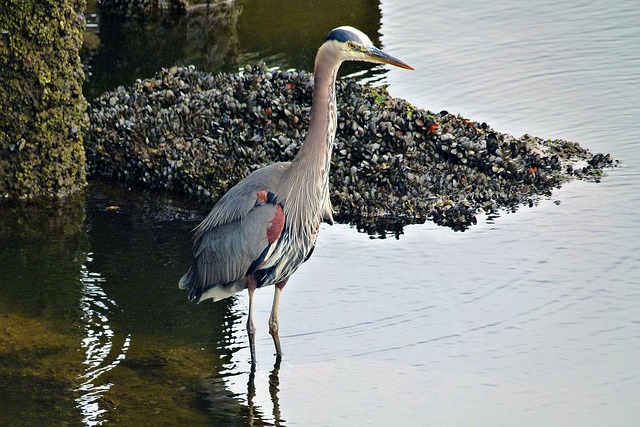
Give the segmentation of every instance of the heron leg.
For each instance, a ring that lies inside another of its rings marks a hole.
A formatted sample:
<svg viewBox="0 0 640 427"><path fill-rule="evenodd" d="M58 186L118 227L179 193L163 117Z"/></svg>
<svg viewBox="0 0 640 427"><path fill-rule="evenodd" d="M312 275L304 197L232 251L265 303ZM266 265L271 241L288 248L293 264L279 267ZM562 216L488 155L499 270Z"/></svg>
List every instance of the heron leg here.
<svg viewBox="0 0 640 427"><path fill-rule="evenodd" d="M247 286L249 297L249 307L247 323L247 332L249 340L251 356L251 360L252 368L254 368L256 363L255 344L255 339L256 329L253 320L253 301L254 293L256 289L257 285L256 281L251 275L247 279Z"/></svg>
<svg viewBox="0 0 640 427"><path fill-rule="evenodd" d="M276 351L277 361L281 360L282 354L279 336L279 328L278 311L279 303L283 288L286 284L288 279L286 279L276 284L275 288L272 308L271 313L269 319L269 332L273 339Z"/></svg>

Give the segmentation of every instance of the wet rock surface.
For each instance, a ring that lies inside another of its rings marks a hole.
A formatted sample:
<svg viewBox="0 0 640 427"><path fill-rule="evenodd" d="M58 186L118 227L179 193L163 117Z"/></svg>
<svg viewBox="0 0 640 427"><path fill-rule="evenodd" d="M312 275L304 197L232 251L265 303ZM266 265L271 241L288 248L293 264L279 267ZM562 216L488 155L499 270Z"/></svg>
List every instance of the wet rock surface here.
<svg viewBox="0 0 640 427"><path fill-rule="evenodd" d="M518 138L497 132L485 123L478 123L446 112L434 113L413 107L404 100L391 98L385 90L360 85L349 79L337 82L338 124L331 169L331 196L336 218L372 227L430 221L462 231L474 223L479 212L491 213L533 203L567 181L574 179L600 180L604 168L617 164L608 154L593 154L576 143L560 140L545 140L527 135ZM116 179L132 184L177 192L215 201L232 186L253 171L270 163L293 159L307 132L313 85L312 75L303 71L270 70L263 66L248 66L242 73L213 75L188 67L177 67L162 71L152 78L103 94L89 105L91 124L86 136L87 168L90 176Z"/></svg>
<svg viewBox="0 0 640 427"><path fill-rule="evenodd" d="M0 199L46 199L63 197L80 190L85 186L83 134L88 125L85 112L87 104L82 92L83 73L79 53L85 24L82 13L86 0L52 0L29 2L11 0L2 3L0 18Z"/></svg>

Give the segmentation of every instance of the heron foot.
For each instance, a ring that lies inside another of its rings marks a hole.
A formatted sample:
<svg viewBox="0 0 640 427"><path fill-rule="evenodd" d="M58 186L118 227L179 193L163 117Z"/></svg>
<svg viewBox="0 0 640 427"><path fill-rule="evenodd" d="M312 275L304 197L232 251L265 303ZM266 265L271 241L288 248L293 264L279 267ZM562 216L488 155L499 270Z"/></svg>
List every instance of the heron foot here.
<svg viewBox="0 0 640 427"><path fill-rule="evenodd" d="M269 319L269 332L273 339L274 344L276 351L276 361L279 365L279 362L282 358L282 353L280 341L279 336L279 328L278 311L279 303L282 291L287 282L287 278L281 282L275 285L275 287L273 303L271 313Z"/></svg>
<svg viewBox="0 0 640 427"><path fill-rule="evenodd" d="M279 325L277 321L278 320L274 321L270 320L269 325L269 332L273 339L274 345L276 350L276 354L277 358L281 359L282 357L282 353L278 330L279 332Z"/></svg>
<svg viewBox="0 0 640 427"><path fill-rule="evenodd" d="M251 354L251 358L252 372L255 368L256 362L255 341L256 329L253 320L253 298L255 290L257 286L255 280L252 276L248 276L247 286L249 297L249 309L247 323L247 332L249 340L250 350Z"/></svg>
<svg viewBox="0 0 640 427"><path fill-rule="evenodd" d="M249 342L251 357L251 361L252 367L255 367L256 361L255 343L256 329L252 321L252 319L249 319L247 323L247 331Z"/></svg>

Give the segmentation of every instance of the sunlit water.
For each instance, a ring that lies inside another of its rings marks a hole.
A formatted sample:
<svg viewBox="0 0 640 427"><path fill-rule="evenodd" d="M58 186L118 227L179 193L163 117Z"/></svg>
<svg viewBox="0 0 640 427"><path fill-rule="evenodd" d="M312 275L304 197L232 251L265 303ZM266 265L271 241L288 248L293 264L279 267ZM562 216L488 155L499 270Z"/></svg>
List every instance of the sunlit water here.
<svg viewBox="0 0 640 427"><path fill-rule="evenodd" d="M101 380L101 376L113 369L125 358L131 342L131 334L123 334L119 337L111 326L111 314L118 310L117 303L106 295L100 284L106 281L99 273L89 271L88 265L93 260L91 252L87 258L87 262L82 267L82 297L80 304L83 314L82 321L84 325L85 337L80 345L85 352L85 372L80 377L81 383L77 390L81 395L75 400L82 415L83 424L89 426L103 425L102 417L106 411L101 405L101 400L114 384Z"/></svg>
<svg viewBox="0 0 640 427"><path fill-rule="evenodd" d="M586 242L579 225L568 230L566 224L572 215L580 216L585 188L561 190L559 206L549 202L458 235L429 225L408 227L402 239L372 240L350 237L354 231L345 226L324 229L315 259L302 268L287 291L281 316L287 362L280 372L280 408L286 418L294 421L312 415L323 425L371 424L408 425L600 425L604 424L631 425L638 415L638 322L637 255L625 255L625 231L590 232ZM259 360L269 360L272 349L265 325L260 346ZM265 324L270 306L266 296L258 306ZM268 408L270 395L264 392L262 403Z"/></svg>
<svg viewBox="0 0 640 427"><path fill-rule="evenodd" d="M220 358L202 377L203 413L220 425L348 426L353 425L539 426L640 425L640 220L639 152L640 82L640 9L631 1L560 4L538 1L524 5L511 2L431 3L413 2L382 2L380 39L385 49L414 66L417 71L390 70L385 74L358 72L366 79L384 78L392 94L434 111L446 110L489 123L498 131L574 140L596 152L609 152L623 163L599 183L571 182L537 205L492 219L481 217L478 224L462 234L430 224L407 226L399 237L368 236L347 225L323 226L314 256L298 270L285 289L280 310L281 337L285 354L280 370L273 370L273 347L267 325L273 289L263 289L257 292L256 311L258 367L252 382L245 328L248 298L241 294L228 303L190 305L175 284L188 265L188 232L207 211L203 206L190 211L170 200L158 202L139 194L118 212L107 207L127 203L127 193L102 194L100 187L88 202L87 231L92 253L80 271L79 325L85 336L77 348L85 354L84 374L78 380L77 408L85 425L96 425L123 410L103 403L129 386L127 376L118 376L115 386L100 372L121 370L130 354L150 339L160 352L165 341L179 342ZM239 46L241 56L259 59L259 48ZM264 56L284 61L289 57L270 50ZM149 385L160 381L147 371ZM248 4L242 13L256 14ZM160 415L149 423L163 423ZM153 388L142 387L153 398ZM187 392L175 386L175 395Z"/></svg>
<svg viewBox="0 0 640 427"><path fill-rule="evenodd" d="M382 41L387 49L417 68L412 74L393 69L387 75L391 93L424 108L454 112L488 123L501 131L575 140L595 151L609 152L624 163L600 184L572 183L535 207L486 221L461 235L429 224L407 227L400 239L371 240L346 226L324 227L314 256L289 283L282 303L281 322L287 360L279 373L278 413L291 425L373 425L636 425L640 420L640 311L639 161L640 59L636 44L640 37L640 13L632 2L555 4L549 3L475 2L458 5L448 2L382 2ZM258 309L263 322L258 358L269 361L273 349L266 329L271 296L259 296ZM262 365L256 382L258 401L266 409L274 407L268 381L269 370ZM238 392L247 386L236 377L229 377L230 387ZM237 353L238 360L248 359L247 350ZM238 302L241 311L247 310L244 298Z"/></svg>

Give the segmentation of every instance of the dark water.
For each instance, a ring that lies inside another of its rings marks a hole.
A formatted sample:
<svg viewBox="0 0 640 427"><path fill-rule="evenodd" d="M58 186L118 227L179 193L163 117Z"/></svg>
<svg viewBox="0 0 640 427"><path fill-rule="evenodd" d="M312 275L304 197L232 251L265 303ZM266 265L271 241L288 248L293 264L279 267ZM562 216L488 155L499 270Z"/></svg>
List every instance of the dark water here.
<svg viewBox="0 0 640 427"><path fill-rule="evenodd" d="M523 6L510 2L432 3L414 2L316 6L252 1L242 6L229 27L165 23L162 31L150 25L132 35L126 24L109 24L114 31L95 56L93 83L103 88L152 74L159 67L187 60L214 71L232 69L252 59L267 58L275 66L309 68L316 45L329 28L349 22L373 35L385 48L417 68L413 73L347 70L388 83L391 93L424 108L455 112L488 123L501 131L575 140L597 152L609 152L623 163L598 184L579 182L567 184L537 206L495 218L481 218L478 225L461 234L429 224L406 227L399 238L374 239L344 224L323 227L315 254L292 278L284 292L280 313L281 333L285 355L280 371L273 370L273 347L266 329L272 290L259 291L256 305L258 369L251 382L245 331L247 303L245 294L221 303L191 306L175 285L189 263L189 231L210 208L178 198L96 182L84 198L44 209L0 208L0 425L98 425L105 419L116 425L491 425L634 426L640 424L640 243L639 126L640 98L639 12L634 2L558 4L538 1ZM230 46L218 61L205 46Z"/></svg>
<svg viewBox="0 0 640 427"><path fill-rule="evenodd" d="M117 86L131 84L138 78L149 78L161 68L176 65L195 65L200 69L212 72L234 72L248 64L264 62L271 67L292 68L312 70L316 51L319 44L331 29L341 25L352 25L368 34L374 43L379 44L381 13L377 2L358 0L345 3L338 0L320 2L304 0L293 3L283 0L262 0L245 3L237 2L212 2L213 8L196 8L183 17L167 17L152 21L127 20L106 16L96 17L88 14L91 31L99 33L102 43L90 61L89 77L84 91L90 99ZM372 67L368 64L345 64L341 72L345 74L361 73L375 80L386 72L382 68L367 74Z"/></svg>

